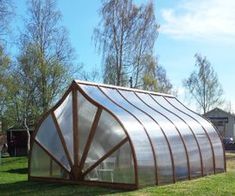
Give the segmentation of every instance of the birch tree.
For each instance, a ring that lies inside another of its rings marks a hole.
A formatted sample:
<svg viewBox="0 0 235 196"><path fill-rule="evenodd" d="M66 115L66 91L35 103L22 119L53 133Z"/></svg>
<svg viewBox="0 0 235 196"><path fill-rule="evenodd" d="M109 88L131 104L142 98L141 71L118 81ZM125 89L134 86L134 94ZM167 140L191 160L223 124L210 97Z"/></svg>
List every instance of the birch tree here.
<svg viewBox="0 0 235 196"><path fill-rule="evenodd" d="M207 58L202 56L196 53L195 57L196 61L195 64L196 70L194 70L188 78L184 80L183 84L186 89L187 89L191 96L202 110L204 114L208 111L214 107L216 107L222 104L224 100L223 100L222 96L223 94L223 90L216 73Z"/></svg>

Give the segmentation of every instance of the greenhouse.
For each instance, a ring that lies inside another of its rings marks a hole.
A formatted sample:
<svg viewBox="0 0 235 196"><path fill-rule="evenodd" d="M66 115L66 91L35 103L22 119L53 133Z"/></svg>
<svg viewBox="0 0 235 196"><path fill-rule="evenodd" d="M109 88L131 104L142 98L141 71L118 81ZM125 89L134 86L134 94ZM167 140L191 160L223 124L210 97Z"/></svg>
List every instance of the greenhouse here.
<svg viewBox="0 0 235 196"><path fill-rule="evenodd" d="M146 186L169 184L178 181L200 177L225 171L225 157L223 145L217 131L210 122L186 107L175 97L171 95L115 86L78 81L74 81L59 102L48 112L44 115L38 124L31 141L31 148L29 162L29 180L40 181L72 183L124 189L135 189Z"/></svg>

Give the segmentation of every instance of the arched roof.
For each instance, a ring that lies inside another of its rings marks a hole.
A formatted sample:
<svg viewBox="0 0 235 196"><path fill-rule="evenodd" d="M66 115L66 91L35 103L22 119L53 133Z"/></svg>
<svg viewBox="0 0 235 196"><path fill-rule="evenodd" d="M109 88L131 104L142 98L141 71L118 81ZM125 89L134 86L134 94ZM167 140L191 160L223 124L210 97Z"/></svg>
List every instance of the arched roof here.
<svg viewBox="0 0 235 196"><path fill-rule="evenodd" d="M190 179L224 171L225 167L224 152L221 140L217 132L211 123L199 115L187 108L175 97L170 95L134 89L113 86L79 81L74 81L69 89L61 100L43 119L39 125L34 137L34 141L49 154L53 157L58 164L70 173L68 178L78 181L89 181L89 175L106 160L114 155L118 150L124 154L130 154L131 158L130 160L125 156L117 159L123 160L118 166L120 170L125 167L134 172L126 175L133 176L133 179L126 179L124 174L119 173L118 179L112 178L111 184L125 188L125 184L132 184L134 188L148 185L172 183L184 179ZM50 127L50 133L58 131L57 139L54 135L54 140L58 140L57 144L62 148L57 156L53 150L49 143L44 141L46 131L51 124L55 125ZM97 161L86 168L88 159ZM125 162L130 162L128 168ZM97 184L101 180L95 180ZM101 184L109 183L102 181ZM58 144L60 139L62 145ZM62 157L67 157L67 159L62 159ZM29 174L32 179L33 175Z"/></svg>

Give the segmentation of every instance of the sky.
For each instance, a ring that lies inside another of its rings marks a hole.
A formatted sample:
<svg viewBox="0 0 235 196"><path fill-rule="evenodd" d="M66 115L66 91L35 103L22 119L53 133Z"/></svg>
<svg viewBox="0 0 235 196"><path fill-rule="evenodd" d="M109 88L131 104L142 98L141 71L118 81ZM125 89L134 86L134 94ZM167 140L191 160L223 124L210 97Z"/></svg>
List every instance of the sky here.
<svg viewBox="0 0 235 196"><path fill-rule="evenodd" d="M194 56L196 52L207 57L217 74L224 91L224 98L227 102L231 102L233 111L235 111L235 88L232 87L235 83L235 4L234 0L170 0L153 0L158 23L160 25L159 34L154 50L154 54L158 56L159 64L166 69L168 77L176 90L178 91L179 99L183 101L192 108L196 109L195 104L186 98L184 89L182 86L182 81L187 78L194 69L195 60ZM92 40L93 30L99 23L99 11L101 4L99 0L58 0L58 8L62 14L62 24L68 31L72 46L75 50L76 60L77 63L83 63L87 71L101 67L101 55L95 48L94 40ZM22 20L26 12L26 0L15 1L16 13L19 19L15 21L15 28L20 29ZM147 2L147 0L135 0L138 4Z"/></svg>

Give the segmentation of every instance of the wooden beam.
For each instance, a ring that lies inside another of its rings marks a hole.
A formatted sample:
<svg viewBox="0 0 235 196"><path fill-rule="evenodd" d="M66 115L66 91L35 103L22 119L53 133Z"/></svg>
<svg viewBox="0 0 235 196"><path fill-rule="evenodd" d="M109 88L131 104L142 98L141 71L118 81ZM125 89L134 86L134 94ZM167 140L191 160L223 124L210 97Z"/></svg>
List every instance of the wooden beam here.
<svg viewBox="0 0 235 196"><path fill-rule="evenodd" d="M57 131L63 147L69 163L71 168L72 168L73 164L71 159L70 154L67 147L65 140L60 127L57 120L55 115L53 111L51 114L52 116L53 122L54 120L55 126Z"/></svg>
<svg viewBox="0 0 235 196"><path fill-rule="evenodd" d="M111 149L96 162L91 166L83 173L83 177L92 170L96 167L103 161L107 158L117 150L128 141L128 138L127 137L124 139L116 145Z"/></svg>
<svg viewBox="0 0 235 196"><path fill-rule="evenodd" d="M32 181L47 182L52 183L58 183L75 184L80 185L93 186L97 186L104 187L112 189L130 190L134 190L138 188L136 185L137 184L122 183L118 183L112 182L114 183L109 182L91 181L77 181L66 179L46 177L40 177L30 176L29 180Z"/></svg>
<svg viewBox="0 0 235 196"><path fill-rule="evenodd" d="M152 116L148 114L152 120L154 120L159 127L162 133L163 134L167 144L169 151L171 160L172 172L173 183L177 182L176 181L175 166L173 155L171 146L167 136L163 129L157 121ZM148 107L152 109L153 109L150 105L143 100L138 94L134 92L135 95Z"/></svg>
<svg viewBox="0 0 235 196"><path fill-rule="evenodd" d="M66 171L69 173L71 172L58 160L56 159L58 158L56 158L42 145L35 139L35 143L43 149L48 156L52 159L61 167Z"/></svg>
<svg viewBox="0 0 235 196"><path fill-rule="evenodd" d="M96 129L98 125L99 121L102 111L102 110L99 106L95 116L93 123L89 132L89 134L86 145L85 144L83 155L82 155L79 167L79 168L81 172L84 166L85 162L85 161L87 157L89 150L95 134Z"/></svg>
<svg viewBox="0 0 235 196"><path fill-rule="evenodd" d="M72 94L72 104L73 120L73 140L74 156L74 165L75 167L78 166L79 162L79 141L78 134L79 136L78 129L78 113L77 108L78 110L77 97L77 90L74 88L73 87Z"/></svg>
<svg viewBox="0 0 235 196"><path fill-rule="evenodd" d="M182 117L175 112L173 112L170 110L166 108L162 105L160 106L164 107L168 112L170 112L175 115L179 118L187 125L191 132L196 142L198 149L200 158L201 170L201 176L204 176L204 174L203 161L201 149L199 143L198 139L197 139L196 135L193 130L191 126L182 118L184 117ZM179 112L181 112L183 114L182 112L178 110L164 97L163 97L165 101Z"/></svg>

